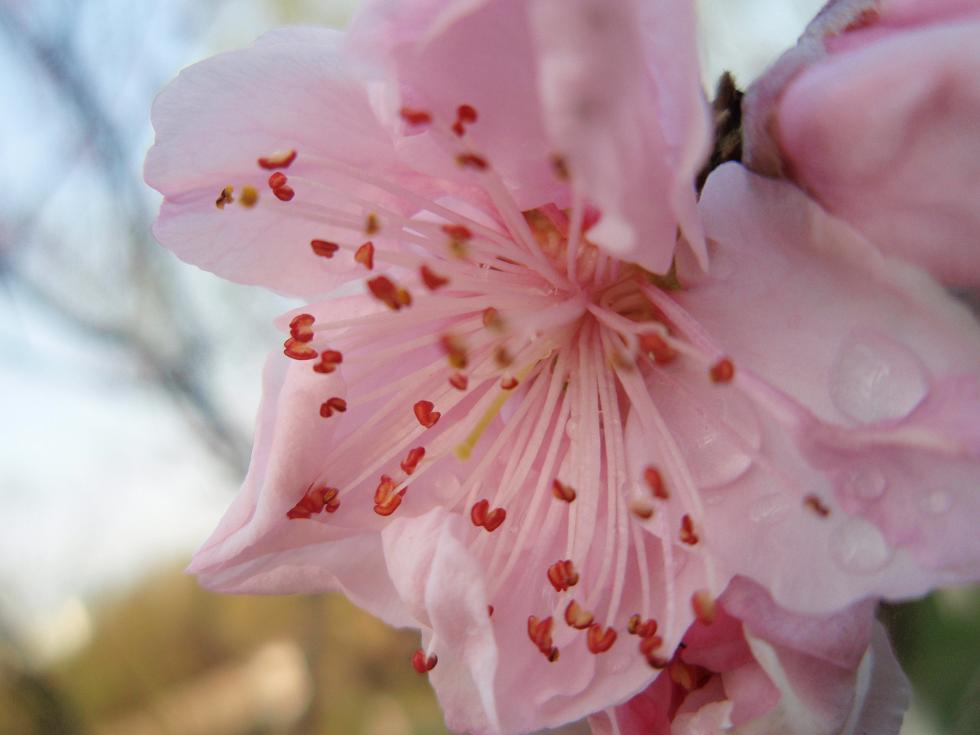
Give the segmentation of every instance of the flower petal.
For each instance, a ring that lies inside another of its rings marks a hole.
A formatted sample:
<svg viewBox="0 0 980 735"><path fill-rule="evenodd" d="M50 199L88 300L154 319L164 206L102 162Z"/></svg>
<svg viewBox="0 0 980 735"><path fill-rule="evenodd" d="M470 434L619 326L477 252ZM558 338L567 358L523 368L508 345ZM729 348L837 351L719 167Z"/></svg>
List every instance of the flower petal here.
<svg viewBox="0 0 980 735"><path fill-rule="evenodd" d="M145 180L165 197L154 231L158 240L185 260L237 282L265 285L284 294L309 296L323 293L356 270L350 259L319 259L310 251L311 238L347 241L360 233L321 224L309 214L309 207L327 204L348 213L356 221L363 221L364 209L350 198L365 186L344 180L341 192L329 192L309 179L323 179L325 161L396 175L389 135L375 120L364 85L352 76L340 53L340 33L305 29L272 32L250 48L219 55L185 69L158 97L151 112L157 140L145 159ZM296 201L280 201L265 183L271 172L258 166L258 158L295 149L297 158L285 171L296 194ZM248 208L237 202L246 186L254 189L258 201ZM215 200L227 186L232 186L231 201L217 209ZM385 200L372 192L372 201Z"/></svg>
<svg viewBox="0 0 980 735"><path fill-rule="evenodd" d="M714 274L676 297L707 334L722 336L714 349L733 358L737 386L763 407L761 449L750 470L716 493L707 505L707 539L729 571L748 575L763 583L781 604L796 610L825 613L872 595L899 597L923 593L933 585L974 579L980 571L980 545L962 520L980 515L980 499L974 491L980 472L978 367L980 363L980 331L971 315L924 275L898 261L882 258L869 244L788 185L755 177L736 166L725 166L711 176L702 201L708 235L712 242ZM747 531L756 541L744 544Z"/></svg>
<svg viewBox="0 0 980 735"><path fill-rule="evenodd" d="M748 131L763 128L774 137L783 169L831 211L851 223L880 248L922 266L947 283L980 284L980 260L976 234L980 229L980 215L976 206L980 191L975 162L980 154L974 123L980 115L980 52L975 41L980 35L980 17L974 4L957 9L953 3L884 3L878 8L862 2L852 9L854 28L843 32L818 18L800 43L811 51L793 50L748 94ZM763 165L765 142L754 141L750 132L749 148L752 165ZM861 9L870 20L860 25ZM768 121L763 127L755 117Z"/></svg>

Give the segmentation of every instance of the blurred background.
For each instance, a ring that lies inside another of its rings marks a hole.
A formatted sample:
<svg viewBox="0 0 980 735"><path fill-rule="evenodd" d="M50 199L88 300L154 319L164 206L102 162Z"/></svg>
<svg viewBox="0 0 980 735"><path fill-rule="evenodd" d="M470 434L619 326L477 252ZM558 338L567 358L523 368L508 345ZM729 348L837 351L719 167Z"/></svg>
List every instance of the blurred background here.
<svg viewBox="0 0 980 735"><path fill-rule="evenodd" d="M270 320L294 304L270 294L229 284L181 263L153 242L149 232L159 199L141 182L142 159L153 138L147 115L155 93L184 66L223 50L243 46L271 27L298 22L344 26L356 0L0 0L0 484L0 735L255 735L275 733L403 735L446 732L429 685L408 664L418 640L414 634L389 630L338 597L302 598L221 597L204 592L180 570L223 512L246 469L262 360L281 340ZM980 598L975 590L959 590L883 611L917 696L904 733L974 735L980 731ZM793 41L822 0L703 0L705 85L729 68L743 87ZM562 731L582 734L582 724Z"/></svg>

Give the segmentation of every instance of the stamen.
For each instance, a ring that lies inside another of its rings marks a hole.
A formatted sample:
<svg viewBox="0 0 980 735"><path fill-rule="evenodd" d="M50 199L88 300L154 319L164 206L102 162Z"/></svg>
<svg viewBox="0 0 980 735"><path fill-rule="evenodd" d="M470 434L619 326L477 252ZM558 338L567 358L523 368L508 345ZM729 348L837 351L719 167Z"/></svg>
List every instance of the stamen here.
<svg viewBox="0 0 980 735"><path fill-rule="evenodd" d="M268 179L268 186L274 190L282 186L286 185L288 181L288 177L284 174L280 172L277 172L270 175Z"/></svg>
<svg viewBox="0 0 980 735"><path fill-rule="evenodd" d="M656 653L663 645L663 639L655 634L641 639L639 646L640 653L644 656L651 667L658 670L666 667L669 663L668 659L663 656Z"/></svg>
<svg viewBox="0 0 980 735"><path fill-rule="evenodd" d="M470 240L473 236L472 231L466 226L459 224L445 224L441 226L441 230L448 235L451 239L464 242Z"/></svg>
<svg viewBox="0 0 980 735"><path fill-rule="evenodd" d="M568 181L570 178L570 171L565 157L561 154L555 153L550 158L552 169L556 177L557 178L562 181Z"/></svg>
<svg viewBox="0 0 980 735"><path fill-rule="evenodd" d="M219 209L223 209L225 205L233 202L233 194L234 188L231 184L223 188L219 194L215 202L215 206Z"/></svg>
<svg viewBox="0 0 980 735"><path fill-rule="evenodd" d="M312 327L316 318L312 315L304 313L296 316L289 322L290 333L291 337L297 341L305 343L312 341L314 334Z"/></svg>
<svg viewBox="0 0 980 735"><path fill-rule="evenodd" d="M430 113L424 110L403 106L399 111L400 117L407 123L412 126L421 126L430 124L432 121L432 117Z"/></svg>
<svg viewBox="0 0 980 735"><path fill-rule="evenodd" d="M289 185L285 184L273 189L274 194L280 201L291 201L295 195L295 192Z"/></svg>
<svg viewBox="0 0 980 735"><path fill-rule="evenodd" d="M374 510L378 515L385 516L390 516L399 506L408 488L404 487L397 493L393 491L397 487L397 483L388 475L382 475L374 495Z"/></svg>
<svg viewBox="0 0 980 735"><path fill-rule="evenodd" d="M588 629L587 636L587 646L590 652L594 654L599 654L608 651L616 641L617 637L616 631L611 627L603 629L601 625L597 623L593 623Z"/></svg>
<svg viewBox="0 0 980 735"><path fill-rule="evenodd" d="M547 574L548 579L557 592L567 591L571 587L576 585L579 580L579 576L575 569L571 560L561 560L548 567Z"/></svg>
<svg viewBox="0 0 980 735"><path fill-rule="evenodd" d="M644 479L654 497L661 500L666 500L670 498L669 493L666 488L661 474L657 468L653 466L647 466L644 471Z"/></svg>
<svg viewBox="0 0 980 735"><path fill-rule="evenodd" d="M372 236L380 231L380 221L376 213L372 212L367 215L365 222L365 234Z"/></svg>
<svg viewBox="0 0 980 735"><path fill-rule="evenodd" d="M239 203L246 208L252 208L257 204L259 196L257 191L253 186L247 185L242 187L242 191L239 197Z"/></svg>
<svg viewBox="0 0 980 735"><path fill-rule="evenodd" d="M519 382L517 378L512 376L506 376L501 378L500 384L500 388L505 391L511 391L518 386Z"/></svg>
<svg viewBox="0 0 980 735"><path fill-rule="evenodd" d="M550 662L557 661L559 653L558 650L553 644L551 635L553 624L553 618L550 616L540 620L536 616L532 615L528 617L527 628L529 637L532 642Z"/></svg>
<svg viewBox="0 0 980 735"><path fill-rule="evenodd" d="M425 451L424 447L415 447L409 451L405 459L400 464L403 471L408 475L412 475L423 457L425 456Z"/></svg>
<svg viewBox="0 0 980 735"><path fill-rule="evenodd" d="M713 365L710 370L710 375L712 382L720 384L731 382L734 376L734 366L732 362L729 358L723 358Z"/></svg>
<svg viewBox="0 0 980 735"><path fill-rule="evenodd" d="M474 526L478 527L482 527L489 532L496 530L504 521L506 517L506 511L502 508L495 508L491 512L489 500L485 499L481 499L472 506L470 514L471 520Z"/></svg>
<svg viewBox="0 0 980 735"><path fill-rule="evenodd" d="M438 657L434 654L427 657L425 653L422 649L418 649L414 654L412 658L412 665L416 672L420 674L425 674L433 669L436 665L438 661Z"/></svg>
<svg viewBox="0 0 980 735"><path fill-rule="evenodd" d="M365 266L368 271L373 270L375 248L372 241L366 241L358 248L354 255L355 262Z"/></svg>
<svg viewBox="0 0 980 735"><path fill-rule="evenodd" d="M318 256L328 258L332 258L335 253L339 250L339 245L333 242L317 239L313 239L310 243L312 251Z"/></svg>
<svg viewBox="0 0 980 735"><path fill-rule="evenodd" d="M316 486L311 485L297 504L287 512L287 517L291 519L306 519L325 510L329 513L335 512L340 504L338 497L339 490L323 485Z"/></svg>
<svg viewBox="0 0 980 735"><path fill-rule="evenodd" d="M716 603L714 598L707 590L701 589L693 593L691 600L692 609L697 619L703 624L710 625L716 618Z"/></svg>
<svg viewBox="0 0 980 735"><path fill-rule="evenodd" d="M463 168L469 168L481 171L488 169L489 165L485 158L475 153L461 153L456 156L456 161L459 166Z"/></svg>
<svg viewBox="0 0 980 735"><path fill-rule="evenodd" d="M319 413L321 417L328 418L333 415L334 411L341 413L345 412L347 409L347 402L343 399L339 397L331 397L325 402L321 404Z"/></svg>
<svg viewBox="0 0 980 735"><path fill-rule="evenodd" d="M462 137L465 133L465 126L476 122L478 117L475 108L467 104L457 107L457 116L451 128L458 137Z"/></svg>
<svg viewBox="0 0 980 735"><path fill-rule="evenodd" d="M378 277L368 280L366 284L371 294L376 298L384 303L390 308L395 311L411 304L411 296L404 288L398 287L387 276L378 276Z"/></svg>
<svg viewBox="0 0 980 735"><path fill-rule="evenodd" d="M482 321L484 326L491 330L499 332L503 330L503 321L497 309L493 307L487 307L482 313Z"/></svg>
<svg viewBox="0 0 980 735"><path fill-rule="evenodd" d="M448 284L449 283L449 279L434 272L426 265L422 265L420 269L420 275L424 284L429 290L434 291Z"/></svg>
<svg viewBox="0 0 980 735"><path fill-rule="evenodd" d="M809 494L803 498L804 506L808 508L818 516L822 518L825 518L829 516L831 512L829 507L817 496L813 494Z"/></svg>
<svg viewBox="0 0 980 735"><path fill-rule="evenodd" d="M441 416L441 413L434 411L434 405L431 401L425 400L420 400L413 405L413 410L418 421L424 428L430 428L435 425Z"/></svg>
<svg viewBox="0 0 980 735"><path fill-rule="evenodd" d="M699 541L699 535L695 532L692 518L687 514L683 514L681 521L681 528L679 537L681 542L690 545L696 545Z"/></svg>
<svg viewBox="0 0 980 735"><path fill-rule="evenodd" d="M667 341L659 334L655 332L648 332L639 335L638 339L641 350L652 355L656 363L662 365L672 362L678 355L677 351L667 343Z"/></svg>
<svg viewBox="0 0 980 735"><path fill-rule="evenodd" d="M339 351L333 350L324 350L320 355L320 361L313 366L313 370L318 373L327 374L334 372L337 365L343 363L343 356Z"/></svg>
<svg viewBox="0 0 980 735"><path fill-rule="evenodd" d="M654 516L655 510L654 508L644 501L636 498L629 499L628 508L631 514L642 520L647 520Z"/></svg>
<svg viewBox="0 0 980 735"><path fill-rule="evenodd" d="M567 606L565 610L564 617L567 624L571 627L580 630L584 630L588 628L592 625L594 617L592 613L582 608L573 598Z"/></svg>
<svg viewBox="0 0 980 735"><path fill-rule="evenodd" d="M447 356L450 366L458 370L465 369L469 363L467 350L465 345L459 338L449 334L445 334L440 337L440 346Z"/></svg>
<svg viewBox="0 0 980 735"><path fill-rule="evenodd" d="M563 483L557 478L553 480L552 487L553 495L559 500L569 503L574 501L576 497L576 491L571 487Z"/></svg>
<svg viewBox="0 0 980 735"><path fill-rule="evenodd" d="M449 381L450 385L461 391L465 391L468 386L468 377L458 372L450 376Z"/></svg>
<svg viewBox="0 0 980 735"><path fill-rule="evenodd" d="M648 638L655 635L658 628L658 624L656 620L651 618L643 620L639 614L635 614L630 617L628 625L628 632L641 638Z"/></svg>
<svg viewBox="0 0 980 735"><path fill-rule="evenodd" d="M513 358L505 346L501 345L494 350L493 359L497 366L502 369L510 366L513 362Z"/></svg>
<svg viewBox="0 0 980 735"><path fill-rule="evenodd" d="M291 337L284 341L284 354L288 357L298 360L308 360L315 359L318 354L316 349L309 345L295 338Z"/></svg>
<svg viewBox="0 0 980 735"><path fill-rule="evenodd" d="M283 168L288 168L297 156L297 152L294 148L289 150L276 152L269 156L258 158L257 163L261 168L269 170Z"/></svg>

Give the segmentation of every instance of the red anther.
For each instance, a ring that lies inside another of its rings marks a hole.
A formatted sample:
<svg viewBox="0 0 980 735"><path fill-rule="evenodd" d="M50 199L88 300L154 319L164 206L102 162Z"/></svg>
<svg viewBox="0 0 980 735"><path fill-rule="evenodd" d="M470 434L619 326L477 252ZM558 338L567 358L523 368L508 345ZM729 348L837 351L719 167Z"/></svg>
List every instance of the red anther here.
<svg viewBox="0 0 980 735"><path fill-rule="evenodd" d="M366 284L371 294L376 298L384 303L392 309L396 311L401 309L403 305L399 298L398 294L399 290L391 280L385 276L379 276L367 281Z"/></svg>
<svg viewBox="0 0 980 735"><path fill-rule="evenodd" d="M500 387L504 390L512 390L518 386L519 382L516 377L511 376L506 377L502 377L500 383Z"/></svg>
<svg viewBox="0 0 980 735"><path fill-rule="evenodd" d="M688 514L684 514L681 520L680 541L689 545L696 545L699 541L699 535L695 532L693 522Z"/></svg>
<svg viewBox="0 0 980 735"><path fill-rule="evenodd" d="M329 418L335 411L341 413L345 412L347 409L347 404L344 399L337 397L332 397L320 405L320 416L324 418Z"/></svg>
<svg viewBox="0 0 980 735"><path fill-rule="evenodd" d="M509 367L513 362L513 358L505 346L501 345L495 349L493 358L497 366L501 368Z"/></svg>
<svg viewBox="0 0 980 735"><path fill-rule="evenodd" d="M319 362L313 365L313 371L323 374L328 374L334 372L337 365L343 363L343 356L339 351L333 350L325 350L320 353L320 358Z"/></svg>
<svg viewBox="0 0 980 735"><path fill-rule="evenodd" d="M562 155L557 153L552 155L550 159L553 171L556 177L557 178L562 181L567 181L570 177L570 172L566 158Z"/></svg>
<svg viewBox="0 0 980 735"><path fill-rule="evenodd" d="M587 646L590 652L594 654L599 654L608 651L616 641L617 635L616 631L611 627L603 629L601 625L597 623L593 623L588 629L587 636Z"/></svg>
<svg viewBox="0 0 980 735"><path fill-rule="evenodd" d="M692 609L697 619L702 623L708 625L715 621L717 612L715 599L708 590L701 589L696 591L692 594L691 601Z"/></svg>
<svg viewBox="0 0 980 735"><path fill-rule="evenodd" d="M639 343L642 350L646 353L652 353L656 363L661 364L666 364L674 360L678 354L667 342L661 335L655 332L650 332L639 335Z"/></svg>
<svg viewBox="0 0 980 735"><path fill-rule="evenodd" d="M629 500L628 505L628 509L632 515L642 520L647 520L654 516L655 509L644 501L639 499L634 498Z"/></svg>
<svg viewBox="0 0 980 735"><path fill-rule="evenodd" d="M456 161L458 165L464 168L471 168L477 170L485 170L489 167L487 160L478 154L472 153L461 153L456 156Z"/></svg>
<svg viewBox="0 0 980 735"><path fill-rule="evenodd" d="M561 592L566 591L573 586L579 581L579 575L575 570L572 560L561 560L548 567L546 576L556 591Z"/></svg>
<svg viewBox="0 0 980 735"><path fill-rule="evenodd" d="M450 279L439 275L434 272L426 265L422 265L420 269L420 276L425 286L430 290L434 291L448 284Z"/></svg>
<svg viewBox="0 0 980 735"><path fill-rule="evenodd" d="M419 126L431 124L432 118L430 113L424 110L404 106L399 109L399 116L408 124L414 126Z"/></svg>
<svg viewBox="0 0 980 735"><path fill-rule="evenodd" d="M488 617L492 617L494 612L494 606L492 605L488 605L487 607L488 613Z"/></svg>
<svg viewBox="0 0 980 735"><path fill-rule="evenodd" d="M305 343L290 336L284 343L284 354L288 357L298 360L311 360L317 357L317 350Z"/></svg>
<svg viewBox="0 0 980 735"><path fill-rule="evenodd" d="M450 334L443 334L439 339L440 346L447 356L450 366L456 369L465 369L468 364L468 355L465 344L458 338Z"/></svg>
<svg viewBox="0 0 980 735"><path fill-rule="evenodd" d="M528 619L527 627L530 640L545 656L550 658L555 652L551 635L553 624L553 618L550 616L540 620L535 616L531 615Z"/></svg>
<svg viewBox="0 0 980 735"><path fill-rule="evenodd" d="M268 179L268 184L270 188L274 190L286 185L288 181L288 179L286 175L280 172L277 172L270 175Z"/></svg>
<svg viewBox="0 0 980 735"><path fill-rule="evenodd" d="M289 185L284 185L273 189L273 193L280 201L290 201L295 196L295 192Z"/></svg>
<svg viewBox="0 0 980 735"><path fill-rule="evenodd" d="M312 251L317 255L327 258L332 258L335 253L339 250L339 245L333 242L317 239L313 239L310 243Z"/></svg>
<svg viewBox="0 0 980 735"><path fill-rule="evenodd" d="M354 261L364 266L369 270L373 270L373 262L375 249L372 241L366 241L355 252L354 257Z"/></svg>
<svg viewBox="0 0 980 735"><path fill-rule="evenodd" d="M482 313L482 321L484 326L489 329L496 331L500 331L503 326L503 321L497 309L493 307L487 307Z"/></svg>
<svg viewBox="0 0 980 735"><path fill-rule="evenodd" d="M496 508L488 513L485 521L483 525L486 531L492 532L498 528L503 523L506 518L506 510L502 508Z"/></svg>
<svg viewBox="0 0 980 735"><path fill-rule="evenodd" d="M312 341L314 334L312 326L316 318L312 315L304 313L296 316L290 321L289 325L291 337L297 341L305 343Z"/></svg>
<svg viewBox="0 0 980 735"><path fill-rule="evenodd" d="M325 509L329 512L333 512L339 506L338 493L338 489L322 485L311 485L297 504L287 512L287 517L291 519L308 519L313 515L321 512Z"/></svg>
<svg viewBox="0 0 980 735"><path fill-rule="evenodd" d="M710 374L711 380L716 383L722 384L731 382L734 376L734 365L729 358L722 358L710 368Z"/></svg>
<svg viewBox="0 0 980 735"><path fill-rule="evenodd" d="M407 490L407 487L395 493L394 490L397 484L392 478L386 475L382 475L374 495L374 510L378 515L385 516L391 515L399 506Z"/></svg>
<svg viewBox="0 0 980 735"><path fill-rule="evenodd" d="M451 128L455 135L462 137L465 133L465 127L461 122L457 120L452 124Z"/></svg>
<svg viewBox="0 0 980 735"><path fill-rule="evenodd" d="M420 424L426 428L430 428L435 425L441 416L441 413L434 411L434 405L431 401L425 400L420 400L414 404L413 409L415 415Z"/></svg>
<svg viewBox="0 0 980 735"><path fill-rule="evenodd" d="M584 609L573 599L568 604L565 610L564 617L567 624L571 627L581 630L587 629L592 625L594 617L592 613Z"/></svg>
<svg viewBox="0 0 980 735"><path fill-rule="evenodd" d="M269 156L261 157L257 160L259 166L264 169L270 170L289 167L297 156L297 152L294 148L289 150L276 152Z"/></svg>
<svg viewBox="0 0 980 735"><path fill-rule="evenodd" d="M479 117L475 108L468 104L462 104L457 109L457 120L465 124L471 124L476 122Z"/></svg>
<svg viewBox="0 0 980 735"><path fill-rule="evenodd" d="M471 509L471 520L474 526L481 527L485 524L487 515L489 511L489 501L486 499L481 499L474 504Z"/></svg>
<svg viewBox="0 0 980 735"><path fill-rule="evenodd" d="M246 208L252 208L257 204L259 196L257 191L253 186L245 185L242 189L239 199L239 203Z"/></svg>
<svg viewBox="0 0 980 735"><path fill-rule="evenodd" d="M468 386L468 377L458 372L449 377L449 384L460 391L465 391Z"/></svg>
<svg viewBox="0 0 980 735"><path fill-rule="evenodd" d="M635 614L630 617L628 624L628 632L641 638L648 638L655 635L658 628L658 624L656 620L651 618L644 621L639 614Z"/></svg>
<svg viewBox="0 0 980 735"><path fill-rule="evenodd" d="M414 654L412 658L412 665L416 672L420 674L425 674L430 671L436 666L438 659L435 654L426 657L425 652L419 648Z"/></svg>
<svg viewBox="0 0 980 735"><path fill-rule="evenodd" d="M218 209L223 209L225 205L233 202L233 196L234 187L230 185L223 187L216 200L215 204Z"/></svg>
<svg viewBox="0 0 980 735"><path fill-rule="evenodd" d="M553 495L559 500L569 503L574 501L576 497L576 491L571 487L563 483L557 478L553 480L552 487Z"/></svg>
<svg viewBox="0 0 980 735"><path fill-rule="evenodd" d="M669 498L669 493L666 488L661 474L658 469L651 465L646 467L644 471L644 479L651 492L657 499L666 500Z"/></svg>
<svg viewBox="0 0 980 735"><path fill-rule="evenodd" d="M829 507L817 496L813 494L808 494L803 500L804 506L808 508L821 518L825 518L829 516L831 512Z"/></svg>
<svg viewBox="0 0 980 735"><path fill-rule="evenodd" d="M365 221L365 233L369 236L376 234L380 229L380 221L377 215L372 212L367 215Z"/></svg>
<svg viewBox="0 0 980 735"><path fill-rule="evenodd" d="M454 240L465 241L472 238L472 232L466 226L458 224L445 224L441 226L442 231L448 235Z"/></svg>
<svg viewBox="0 0 980 735"><path fill-rule="evenodd" d="M410 450L403 461L400 464L403 471L408 475L413 474L419 463L426 453L424 447L415 447Z"/></svg>
<svg viewBox="0 0 980 735"><path fill-rule="evenodd" d="M639 650L647 659L651 666L655 668L664 668L667 664L667 660L661 656L657 656L654 652L661 648L663 644L663 639L659 636L653 634L651 635L642 637L639 646Z"/></svg>

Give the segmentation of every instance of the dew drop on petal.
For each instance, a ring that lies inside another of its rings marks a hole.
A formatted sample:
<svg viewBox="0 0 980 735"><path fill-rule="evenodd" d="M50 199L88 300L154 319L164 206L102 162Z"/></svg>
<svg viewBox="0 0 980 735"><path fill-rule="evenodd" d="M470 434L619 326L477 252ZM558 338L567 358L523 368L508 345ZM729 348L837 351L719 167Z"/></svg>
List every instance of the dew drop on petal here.
<svg viewBox="0 0 980 735"><path fill-rule="evenodd" d="M846 520L831 533L829 540L833 557L845 571L861 574L868 574L876 572L883 568L892 558L892 550L878 528L869 522L859 518L853 517Z"/></svg>
<svg viewBox="0 0 980 735"><path fill-rule="evenodd" d="M841 491L850 497L865 501L872 501L882 497L887 487L887 481L881 470L875 467L860 467L843 471L839 478L839 487Z"/></svg>
<svg viewBox="0 0 980 735"><path fill-rule="evenodd" d="M903 419L918 406L928 393L929 387L924 367L917 356L902 344L879 334L865 332L851 335L842 348L831 370L831 396L835 407L850 418L865 423Z"/></svg>

